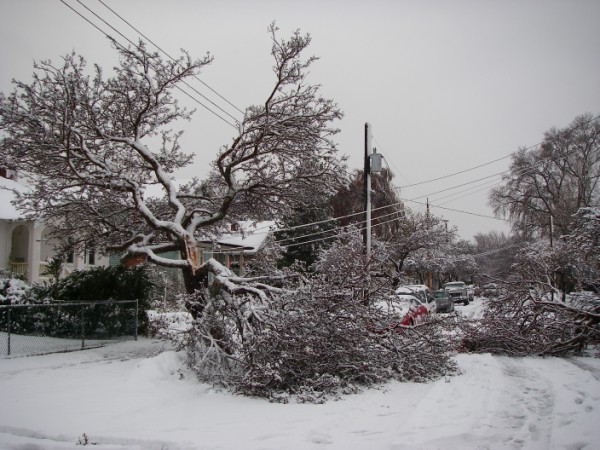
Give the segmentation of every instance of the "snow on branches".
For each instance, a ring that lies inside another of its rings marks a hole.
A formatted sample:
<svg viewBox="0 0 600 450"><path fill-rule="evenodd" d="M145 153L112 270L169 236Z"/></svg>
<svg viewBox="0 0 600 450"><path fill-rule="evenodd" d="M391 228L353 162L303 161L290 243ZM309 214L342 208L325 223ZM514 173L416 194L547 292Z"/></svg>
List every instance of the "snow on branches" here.
<svg viewBox="0 0 600 450"><path fill-rule="evenodd" d="M264 104L247 108L237 126L237 136L218 152L208 179L181 184L175 181L176 171L192 163L194 157L179 147L180 132L171 128L178 119L190 119L193 114L180 106L172 92L213 61L210 56L195 61L186 53L176 61L163 60L158 54L149 52L143 43L128 49L114 43L119 61L108 78L98 65L88 74L84 58L73 54L67 55L59 66L47 61L36 63L33 83L15 82L14 93L0 97L0 122L3 162L29 176L32 190L19 198L19 208L33 216L40 217L53 226L56 237L71 247L88 243L105 252L117 252L125 258L141 258L159 265L182 270L189 294L205 283L208 272L215 269L212 265L202 266L197 241L216 233L230 221L273 219L290 210L309 204L315 193L331 192L344 170L343 158L339 158L333 138L338 131L331 123L343 116L335 102L321 96L318 85L309 84L305 76L316 57L303 59L302 55L310 43L310 37L296 32L287 40L278 38L276 26L270 28L274 66L273 89L266 93Z"/></svg>

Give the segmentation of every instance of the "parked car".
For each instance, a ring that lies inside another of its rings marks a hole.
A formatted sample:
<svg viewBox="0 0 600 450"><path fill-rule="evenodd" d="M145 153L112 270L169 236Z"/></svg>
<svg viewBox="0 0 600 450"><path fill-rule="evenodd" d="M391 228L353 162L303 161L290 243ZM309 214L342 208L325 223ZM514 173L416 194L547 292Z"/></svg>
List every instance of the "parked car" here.
<svg viewBox="0 0 600 450"><path fill-rule="evenodd" d="M433 299L433 295L432 295L431 291L427 285L419 284L415 284L413 285L408 285L404 286L407 287L411 289L416 292L420 293L426 297L428 299Z"/></svg>
<svg viewBox="0 0 600 450"><path fill-rule="evenodd" d="M413 295L397 294L388 300L377 302L374 306L389 316L389 323L381 330L370 330L376 332L383 332L391 330L400 331L405 326L412 326L422 321L424 317L428 315L430 311L420 299Z"/></svg>
<svg viewBox="0 0 600 450"><path fill-rule="evenodd" d="M487 283L481 287L482 293L483 296L488 297L494 297L498 296L498 287L496 283Z"/></svg>
<svg viewBox="0 0 600 450"><path fill-rule="evenodd" d="M454 305L454 301L449 295L447 291L443 290L437 290L439 291L434 291L433 295L435 299L436 308L436 312L453 312L455 308Z"/></svg>
<svg viewBox="0 0 600 450"><path fill-rule="evenodd" d="M454 301L454 303L463 303L464 305L468 305L470 301L468 291L465 283L461 281L457 281L455 282L449 282L444 285L444 289Z"/></svg>
<svg viewBox="0 0 600 450"><path fill-rule="evenodd" d="M425 285L405 285L397 288L395 292L396 295L412 295L418 298L425 306L430 312L435 312L436 307L435 304L435 300L429 288Z"/></svg>

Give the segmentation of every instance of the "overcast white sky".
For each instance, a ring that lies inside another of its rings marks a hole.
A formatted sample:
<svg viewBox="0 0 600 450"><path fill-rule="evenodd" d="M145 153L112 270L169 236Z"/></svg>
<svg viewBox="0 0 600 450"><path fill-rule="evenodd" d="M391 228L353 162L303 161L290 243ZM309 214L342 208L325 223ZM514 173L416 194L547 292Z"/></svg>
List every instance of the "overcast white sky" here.
<svg viewBox="0 0 600 450"><path fill-rule="evenodd" d="M265 28L275 19L284 37L297 28L313 37L309 52L321 58L312 68L310 82L321 84L323 95L334 99L345 113L337 140L342 153L350 156L350 167L362 168L364 122L372 124L374 143L395 175L399 187L441 177L504 157L521 147L537 144L549 128L567 126L575 116L587 112L600 114L600 0L470 0L374 1L334 0L274 1L215 0L205 1L101 0L171 55L183 47L198 58L210 51L216 61L199 76L202 80L242 110L250 104L262 103L272 83L269 35ZM0 0L0 91L9 92L11 79L29 80L34 59L58 59L70 50L84 55L89 62L111 67L116 55L103 35L59 0ZM450 189L507 170L510 160L506 158L454 177L401 190L402 197L454 209L491 217L486 191L497 179L492 178ZM191 123L185 123L184 149L197 155L195 166L182 175L204 175L218 148L232 139L236 130L197 104L198 110ZM444 216L467 239L480 232L509 230L503 221L432 207L433 213ZM137 34L98 0L81 2L134 41ZM116 38L125 41L75 0L63 0ZM198 82L195 87L235 117L240 115ZM407 201L407 205L419 210L422 206Z"/></svg>

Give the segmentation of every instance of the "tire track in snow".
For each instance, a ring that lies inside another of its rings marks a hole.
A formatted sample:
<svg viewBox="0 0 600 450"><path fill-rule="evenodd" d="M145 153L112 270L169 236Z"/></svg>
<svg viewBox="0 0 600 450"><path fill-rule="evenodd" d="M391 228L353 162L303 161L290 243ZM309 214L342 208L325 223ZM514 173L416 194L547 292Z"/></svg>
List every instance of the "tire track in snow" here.
<svg viewBox="0 0 600 450"><path fill-rule="evenodd" d="M579 358L572 358L564 360L574 365L580 369L590 373L597 381L600 381L600 369L589 364L585 362Z"/></svg>
<svg viewBox="0 0 600 450"><path fill-rule="evenodd" d="M554 387L552 382L535 367L531 365L531 360L524 358L497 357L503 368L506 384L504 388L505 405L499 413L499 419L505 421L506 427L514 431L513 436L506 437L503 443L509 448L520 449L547 449L551 438L555 403Z"/></svg>
<svg viewBox="0 0 600 450"><path fill-rule="evenodd" d="M463 374L434 382L432 387L418 403L408 418L399 425L396 442L389 448L393 450L431 450L450 449L473 450L493 450L510 447L503 444L505 436L497 423L497 412L504 404L504 377L502 367L493 356L486 354L456 355Z"/></svg>
<svg viewBox="0 0 600 450"><path fill-rule="evenodd" d="M556 358L544 361L547 371L549 362L553 366L547 375L553 382L557 401L549 449L559 449L576 450L597 448L600 441L600 382L600 366L597 359L581 358L571 358L565 359Z"/></svg>

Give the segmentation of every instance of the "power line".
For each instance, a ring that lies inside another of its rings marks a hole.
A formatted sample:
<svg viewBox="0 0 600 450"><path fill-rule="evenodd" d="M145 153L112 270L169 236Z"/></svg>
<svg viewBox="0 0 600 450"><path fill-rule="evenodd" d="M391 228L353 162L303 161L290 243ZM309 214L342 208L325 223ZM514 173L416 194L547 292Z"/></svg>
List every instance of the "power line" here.
<svg viewBox="0 0 600 450"><path fill-rule="evenodd" d="M432 196L436 194L447 192L447 191L466 186L475 183L485 180L490 178L497 177L505 173L506 172L501 172L495 174L484 177L465 183L458 185L453 186L449 188L443 189L442 190L427 194L428 195L422 195L414 198L417 199Z"/></svg>
<svg viewBox="0 0 600 450"><path fill-rule="evenodd" d="M521 177L527 175L538 175L539 173L537 169L534 165L548 161L553 162L551 155L528 163L524 166L517 169L513 170L509 177ZM454 198L443 203L447 203L481 191L485 189L489 189L501 183L502 181L502 177L499 181L495 182L490 185L459 197ZM471 189L469 189L462 191L437 199L438 200L456 195L456 194L470 190ZM596 116L585 122L587 124L593 121L600 119L600 116ZM563 158L570 156L578 150L574 148L573 152L563 155ZM508 170L501 173L502 175L511 172L511 170ZM535 146L524 149L525 151L530 150ZM482 185L488 184L490 181L482 183ZM429 195L433 195L444 191L440 191ZM448 189L453 189L460 186L456 186Z"/></svg>
<svg viewBox="0 0 600 450"><path fill-rule="evenodd" d="M107 21L101 17L87 6L83 4L81 0L75 0L97 18L112 29L140 51L142 51L137 44L136 44L128 38ZM181 80L184 85L191 89L222 112L237 122L239 122L237 119L208 98L184 80ZM237 126L231 123L194 98L189 93L185 92L180 88L177 88L189 97L196 101L212 113L230 125L237 129ZM175 59L169 56L176 63L181 66ZM145 51L144 53L148 55Z"/></svg>
<svg viewBox="0 0 600 450"><path fill-rule="evenodd" d="M64 0L58 0L95 28L101 33L124 50L128 50L124 46L94 23L70 5ZM176 85L175 88L176 88L224 122L236 129L238 129L236 125L230 122L184 90L180 87ZM139 47L115 28L97 15L86 6L82 4L87 9L131 44L139 50ZM190 86L183 80L181 81L188 86ZM81 0L75 0L78 1L81 5Z"/></svg>
<svg viewBox="0 0 600 450"><path fill-rule="evenodd" d="M361 233L366 229L365 225L358 227L352 224L339 228L342 229L352 228L348 231L344 231L333 235L306 241L287 244L280 244L289 240L295 240L301 238L290 238L279 240L274 240L270 245L265 247L268 249L274 249L278 248L273 244L279 244L284 247L289 248L334 239L341 237L350 235L354 233ZM388 224L398 219L397 217L389 220L372 225L372 228L374 228ZM236 250L242 250L247 247L242 246L237 247L228 248L228 251ZM220 252L212 252L215 253L226 253L227 251L222 251ZM315 233L315 235L322 234L325 232ZM328 230L329 233L335 230ZM303 237L310 236L311 235L307 235Z"/></svg>
<svg viewBox="0 0 600 450"><path fill-rule="evenodd" d="M504 219L493 216L485 215L457 209L448 208L433 204L429 203L429 206L432 207L449 211L476 216L484 218L494 219L499 221L510 222L508 219ZM414 200L408 199L402 199L402 200L422 205L426 205L426 203Z"/></svg>
<svg viewBox="0 0 600 450"><path fill-rule="evenodd" d="M177 62L175 58L173 57L152 40L148 37L132 24L124 18L113 9L106 4L103 0L97 0L105 7L145 39L157 48L162 53L173 61ZM243 111L214 89L194 74L194 78L228 104L242 114L245 112ZM228 114L232 119L237 120L236 118ZM220 108L219 108L221 111L226 112ZM213 104L218 107L214 102Z"/></svg>
<svg viewBox="0 0 600 450"><path fill-rule="evenodd" d="M480 164L476 166L456 172L431 179L415 183L409 185L401 186L397 189L401 189L420 185L443 179L448 178L480 168L494 163L515 155L518 151L528 151L540 146L545 142L541 141L536 144L523 148L504 156L488 162ZM590 119L583 123L586 124L600 119L600 115L589 118ZM509 172L509 170L502 172L503 173Z"/></svg>
<svg viewBox="0 0 600 450"><path fill-rule="evenodd" d="M408 185L402 186L399 188L405 188L412 187L448 178L468 172L494 163L503 160L512 156L515 153L513 152L509 154L502 157L489 162L485 163L466 169L446 175L431 179L415 183Z"/></svg>
<svg viewBox="0 0 600 450"><path fill-rule="evenodd" d="M512 244L503 247L472 255L470 256L477 257L485 256L507 250L511 248L520 247L520 246L516 244Z"/></svg>
<svg viewBox="0 0 600 450"><path fill-rule="evenodd" d="M450 198L441 204L443 205L480 192L486 190L488 190L499 183L495 180L488 180L480 185L463 190L449 195L434 199L435 202L439 202L441 200L448 198ZM464 195L456 196L458 194L463 193L464 191Z"/></svg>

